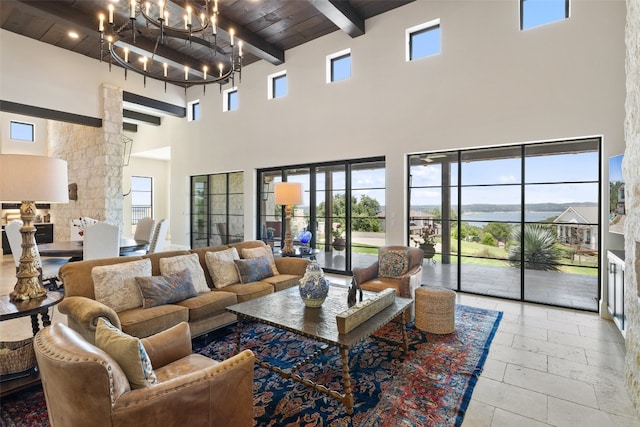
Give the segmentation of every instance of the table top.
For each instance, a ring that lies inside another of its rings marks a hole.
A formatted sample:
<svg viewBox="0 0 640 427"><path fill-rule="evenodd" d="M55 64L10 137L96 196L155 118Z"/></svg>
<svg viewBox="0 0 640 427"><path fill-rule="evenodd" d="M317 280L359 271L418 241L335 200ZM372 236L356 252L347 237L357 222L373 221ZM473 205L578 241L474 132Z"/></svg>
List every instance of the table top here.
<svg viewBox="0 0 640 427"><path fill-rule="evenodd" d="M329 293L324 303L319 308L309 308L303 303L297 286L258 298L227 307L227 310L241 316L280 328L304 336L333 345L349 349L372 334L405 310L412 303L411 299L396 297L394 303L384 309L357 327L347 334L339 334L337 326L336 315L348 309L348 289L332 285L329 289ZM376 294L369 292L364 292L365 299Z"/></svg>
<svg viewBox="0 0 640 427"><path fill-rule="evenodd" d="M309 248L305 250L298 246L294 246L295 251L294 254L283 255L281 249L276 251L273 255L292 257L309 257L311 258L320 253L320 250L318 249Z"/></svg>
<svg viewBox="0 0 640 427"><path fill-rule="evenodd" d="M61 241L57 242L37 245L38 252L41 256L64 257L83 257L83 250L82 241ZM150 242L132 239L121 239L120 244L120 255L144 249Z"/></svg>
<svg viewBox="0 0 640 427"><path fill-rule="evenodd" d="M0 321L27 316L39 313L60 302L64 298L64 294L62 292L48 291L45 297L41 298L31 299L24 301L11 301L10 295L0 295Z"/></svg>

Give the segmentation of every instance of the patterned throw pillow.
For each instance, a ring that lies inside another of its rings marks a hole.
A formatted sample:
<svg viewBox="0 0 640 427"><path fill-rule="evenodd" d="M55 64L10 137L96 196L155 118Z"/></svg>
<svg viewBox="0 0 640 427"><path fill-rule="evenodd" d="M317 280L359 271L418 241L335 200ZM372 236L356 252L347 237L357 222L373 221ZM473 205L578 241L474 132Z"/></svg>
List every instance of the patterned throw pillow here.
<svg viewBox="0 0 640 427"><path fill-rule="evenodd" d="M245 284L261 280L261 279L273 276L273 273L269 262L266 257L260 257L258 258L234 260L241 283Z"/></svg>
<svg viewBox="0 0 640 427"><path fill-rule="evenodd" d="M261 246L263 247L250 248L246 248L242 249L242 258L246 259L250 259L262 257L266 257L269 262L274 276L279 275L271 249L267 246Z"/></svg>
<svg viewBox="0 0 640 427"><path fill-rule="evenodd" d="M215 287L219 289L232 284L238 283L240 280L234 261L240 259L236 248L230 248L225 250L213 252L206 252L205 257L206 264Z"/></svg>
<svg viewBox="0 0 640 427"><path fill-rule="evenodd" d="M198 293L211 291L207 284L203 269L199 261L198 255L194 253L194 254L175 256L174 257L162 258L159 260L160 270L162 275L166 275L179 272L186 269L190 272L192 279L193 285Z"/></svg>
<svg viewBox="0 0 640 427"><path fill-rule="evenodd" d="M135 277L144 276L151 276L152 268L150 259L129 262L102 266L94 267L91 272L94 288L95 299L118 312L142 306L142 297L135 281Z"/></svg>
<svg viewBox="0 0 640 427"><path fill-rule="evenodd" d="M388 249L380 252L379 257L379 269L378 276L385 278L396 278L408 272L409 268L409 250L396 250Z"/></svg>
<svg viewBox="0 0 640 427"><path fill-rule="evenodd" d="M191 275L189 271L185 269L179 272L163 276L136 277L136 283L140 290L143 300L143 308L149 308L160 305L173 303L197 296L198 294L193 285Z"/></svg>
<svg viewBox="0 0 640 427"><path fill-rule="evenodd" d="M143 388L158 382L157 377L152 367L151 362L145 349L140 339L129 335L116 328L107 320L102 317L98 319L95 336L96 346L104 351L115 360L122 369L126 376L132 389Z"/></svg>

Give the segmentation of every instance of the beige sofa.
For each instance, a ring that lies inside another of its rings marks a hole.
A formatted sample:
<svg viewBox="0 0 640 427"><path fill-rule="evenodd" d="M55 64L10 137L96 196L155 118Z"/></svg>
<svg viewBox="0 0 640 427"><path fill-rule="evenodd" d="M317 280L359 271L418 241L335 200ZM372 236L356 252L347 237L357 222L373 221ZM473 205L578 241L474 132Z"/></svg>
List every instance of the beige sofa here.
<svg viewBox="0 0 640 427"><path fill-rule="evenodd" d="M215 288L206 263L205 254L235 247L240 255L244 248L268 247L261 241L246 241L222 246L214 246L190 250L162 252L147 255L90 260L68 263L61 268L59 274L65 290L65 298L58 306L60 312L68 316L68 325L83 336L89 343L94 343L96 323L99 317L106 317L114 325L131 335L142 338L150 336L167 329L184 321L189 323L192 338L235 322L237 317L224 309L228 306L262 296L297 285L304 274L308 261L300 258L275 258L275 263L280 274L254 282L243 284L232 284L221 289ZM117 312L110 307L96 300L92 275L92 269L96 267L147 259L151 261L152 275L156 276L160 275L160 259L172 257L197 253L210 292L201 292L197 296L173 303L147 308L141 306Z"/></svg>

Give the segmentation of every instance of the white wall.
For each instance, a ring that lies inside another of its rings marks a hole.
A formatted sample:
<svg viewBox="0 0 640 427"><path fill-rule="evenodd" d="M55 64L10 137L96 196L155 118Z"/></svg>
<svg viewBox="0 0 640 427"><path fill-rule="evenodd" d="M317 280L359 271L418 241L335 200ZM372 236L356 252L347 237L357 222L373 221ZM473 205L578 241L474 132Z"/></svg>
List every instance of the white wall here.
<svg viewBox="0 0 640 427"><path fill-rule="evenodd" d="M173 151L172 166L172 229L174 241L187 238L188 175L236 170L246 171L246 235L252 237L255 227L255 169L262 167L384 155L387 161L387 239L390 244L404 242L405 165L406 153L504 144L592 135L603 135L603 158L623 152L624 82L624 31L625 5L623 1L574 1L569 20L522 32L518 30L518 1L419 1L366 21L366 35L353 39L339 31L286 52L286 64L275 67L262 61L245 68L239 88L239 111L222 113L222 96L216 91L189 90L188 101L200 98L203 116L202 122L180 122L181 148ZM404 59L405 29L437 18L441 18L442 54L408 63ZM351 80L325 84L325 56L350 47L353 67ZM267 100L267 75L287 69L289 92L284 99Z"/></svg>
<svg viewBox="0 0 640 427"><path fill-rule="evenodd" d="M97 118L102 118L101 83L109 83L122 88L127 91L179 105L184 106L184 90L171 85L165 94L163 83L148 79L146 89L143 85L143 77L130 72L126 81L122 69L115 67L110 73L108 63L100 61L0 29L0 98L3 100Z"/></svg>
<svg viewBox="0 0 640 427"><path fill-rule="evenodd" d="M152 177L153 187L153 217L157 222L164 218L168 218L170 207L170 163L167 161L140 158L133 156L130 160L129 166L125 166L123 170L123 190L125 194L129 192L131 188L131 176L135 176ZM131 216L131 202L132 198L130 194L124 197L123 206L123 236L128 237L132 237Z"/></svg>
<svg viewBox="0 0 640 427"><path fill-rule="evenodd" d="M10 113L0 112L0 153L9 154L47 155L47 120L33 117L28 117ZM34 141L32 142L11 139L10 134L10 121L33 124L34 126Z"/></svg>

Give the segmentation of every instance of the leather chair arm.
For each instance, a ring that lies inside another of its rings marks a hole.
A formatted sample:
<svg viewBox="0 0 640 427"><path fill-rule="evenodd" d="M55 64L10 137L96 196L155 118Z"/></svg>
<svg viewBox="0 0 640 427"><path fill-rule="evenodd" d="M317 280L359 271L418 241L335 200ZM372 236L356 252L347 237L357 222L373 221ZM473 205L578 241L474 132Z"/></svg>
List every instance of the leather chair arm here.
<svg viewBox="0 0 640 427"><path fill-rule="evenodd" d="M418 265L411 269L411 270L400 277L401 281L401 297L411 298L415 298L415 289L421 285L422 270L422 266Z"/></svg>
<svg viewBox="0 0 640 427"><path fill-rule="evenodd" d="M113 425L139 425L143 426L166 425L213 425L221 427L253 426L253 382L255 355L249 350L245 350L240 353L212 366L177 377L147 388L137 389L123 394L113 403L112 410Z"/></svg>
<svg viewBox="0 0 640 427"><path fill-rule="evenodd" d="M300 276L304 276L307 266L309 261L305 258L289 257L280 257L275 259L276 266L280 274L287 274Z"/></svg>
<svg viewBox="0 0 640 427"><path fill-rule="evenodd" d="M379 262L377 261L371 265L365 268L355 268L352 270L354 278L359 286L360 285L366 282L374 279L378 277Z"/></svg>
<svg viewBox="0 0 640 427"><path fill-rule="evenodd" d="M192 345L189 325L185 322L182 322L177 325L146 338L142 338L142 343L149 357L154 368L158 368L185 357L192 353Z"/></svg>
<svg viewBox="0 0 640 427"><path fill-rule="evenodd" d="M57 306L60 313L65 314L73 319L86 330L95 333L97 321L100 317L104 317L108 319L113 326L121 329L121 325L120 320L116 312L112 309L104 304L92 299L80 296L70 296L63 299Z"/></svg>

